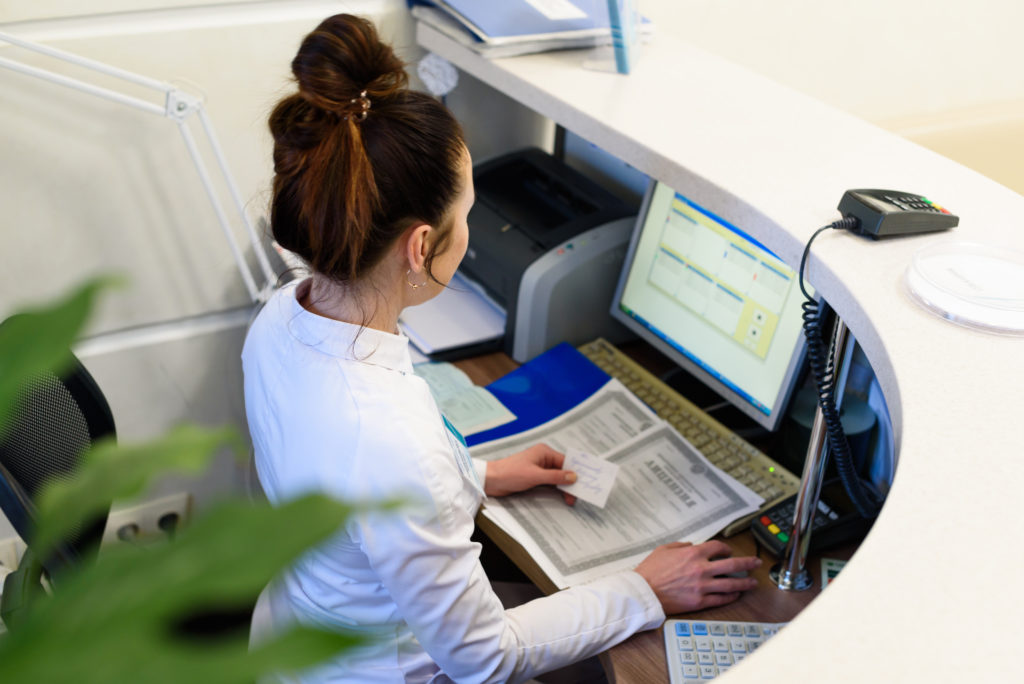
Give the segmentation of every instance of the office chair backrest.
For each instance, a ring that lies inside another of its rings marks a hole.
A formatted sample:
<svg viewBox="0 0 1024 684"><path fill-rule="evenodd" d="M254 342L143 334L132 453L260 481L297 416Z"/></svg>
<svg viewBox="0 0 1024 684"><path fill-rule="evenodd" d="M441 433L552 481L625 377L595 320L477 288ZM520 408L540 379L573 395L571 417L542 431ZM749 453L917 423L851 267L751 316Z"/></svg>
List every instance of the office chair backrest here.
<svg viewBox="0 0 1024 684"><path fill-rule="evenodd" d="M83 452L96 440L114 433L114 423L108 404L96 383L81 363L74 358L72 368L61 376L44 374L35 379L23 394L12 424L0 441L0 508L31 550L35 501L44 483L52 479L69 479L77 469ZM81 521L56 553L39 561L51 576L97 549L108 517L104 514L97 520Z"/></svg>

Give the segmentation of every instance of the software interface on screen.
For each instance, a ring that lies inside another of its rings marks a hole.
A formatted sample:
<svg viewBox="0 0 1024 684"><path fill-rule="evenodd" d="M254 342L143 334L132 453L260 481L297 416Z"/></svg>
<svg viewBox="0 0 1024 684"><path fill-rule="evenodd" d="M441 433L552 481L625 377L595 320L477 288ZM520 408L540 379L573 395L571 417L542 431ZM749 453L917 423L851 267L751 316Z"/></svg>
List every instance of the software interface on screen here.
<svg viewBox="0 0 1024 684"><path fill-rule="evenodd" d="M615 297L612 313L768 429L776 428L802 361L801 304L803 300L796 272L749 235L662 183L654 183L648 194Z"/></svg>

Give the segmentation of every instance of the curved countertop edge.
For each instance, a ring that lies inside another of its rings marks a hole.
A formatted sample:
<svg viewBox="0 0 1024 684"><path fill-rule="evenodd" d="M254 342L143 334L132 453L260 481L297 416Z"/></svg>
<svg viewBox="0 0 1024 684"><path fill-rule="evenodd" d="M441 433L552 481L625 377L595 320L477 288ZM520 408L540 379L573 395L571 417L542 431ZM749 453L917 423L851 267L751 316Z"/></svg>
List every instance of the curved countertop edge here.
<svg viewBox="0 0 1024 684"><path fill-rule="evenodd" d="M724 675L725 683L827 676L828 681L998 681L1014 670L1017 577L1024 562L1024 548L998 529L999 523L1011 524L1016 498L1024 488L1024 464L1014 421L1022 420L1024 400L1013 382L1024 375L1024 339L984 333L946 322L913 302L903 286L903 275L917 249L943 241L974 241L1024 251L1024 197L958 164L856 118L668 36L658 35L629 77L583 70L580 52L556 52L487 61L420 24L418 42L501 91L679 190L742 228L796 267L811 232L839 217L835 207L846 188L877 187L925 193L961 217L960 227L948 232L878 241L832 231L815 240L807 278L845 320L875 369L893 419L899 462L892 490L877 523L843 573L791 625L741 665Z"/></svg>

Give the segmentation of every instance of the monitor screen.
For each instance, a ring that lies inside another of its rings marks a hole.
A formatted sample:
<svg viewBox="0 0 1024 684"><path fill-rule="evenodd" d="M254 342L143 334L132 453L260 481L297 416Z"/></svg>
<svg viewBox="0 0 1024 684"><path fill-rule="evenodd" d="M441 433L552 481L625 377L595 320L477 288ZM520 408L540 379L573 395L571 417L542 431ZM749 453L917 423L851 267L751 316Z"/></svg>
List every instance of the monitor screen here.
<svg viewBox="0 0 1024 684"><path fill-rule="evenodd" d="M777 429L801 367L805 345L801 327L802 300L797 272L739 228L661 182L650 183L613 300L612 315L767 429Z"/></svg>

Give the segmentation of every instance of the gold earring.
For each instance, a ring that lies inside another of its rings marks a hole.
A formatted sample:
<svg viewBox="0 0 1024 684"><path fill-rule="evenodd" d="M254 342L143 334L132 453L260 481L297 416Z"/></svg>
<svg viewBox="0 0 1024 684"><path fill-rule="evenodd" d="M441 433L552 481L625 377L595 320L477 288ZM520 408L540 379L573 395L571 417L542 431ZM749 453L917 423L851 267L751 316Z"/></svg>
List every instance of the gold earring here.
<svg viewBox="0 0 1024 684"><path fill-rule="evenodd" d="M410 278L412 271L411 269L407 269L407 284L414 289L418 289L426 284L426 279L423 283L417 284L413 283Z"/></svg>

